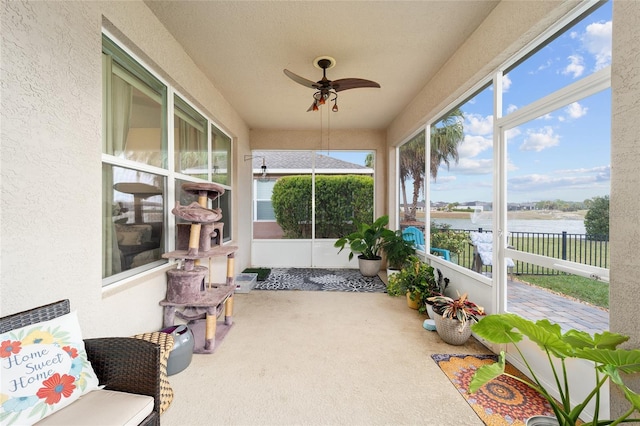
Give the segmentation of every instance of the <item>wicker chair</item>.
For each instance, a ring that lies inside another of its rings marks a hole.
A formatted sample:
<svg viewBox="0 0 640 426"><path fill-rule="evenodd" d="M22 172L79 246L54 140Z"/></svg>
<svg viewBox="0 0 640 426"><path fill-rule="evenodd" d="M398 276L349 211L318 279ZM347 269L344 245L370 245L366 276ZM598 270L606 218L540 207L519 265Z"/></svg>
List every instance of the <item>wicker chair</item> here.
<svg viewBox="0 0 640 426"><path fill-rule="evenodd" d="M154 400L154 408L152 412L140 425L160 425L160 376L161 360L160 347L156 344L141 339L121 337L87 339L84 340L87 356L99 380L100 385L104 385L105 389L151 396ZM69 300L62 300L57 302L0 318L0 334L13 329L44 321L50 320L70 312Z"/></svg>

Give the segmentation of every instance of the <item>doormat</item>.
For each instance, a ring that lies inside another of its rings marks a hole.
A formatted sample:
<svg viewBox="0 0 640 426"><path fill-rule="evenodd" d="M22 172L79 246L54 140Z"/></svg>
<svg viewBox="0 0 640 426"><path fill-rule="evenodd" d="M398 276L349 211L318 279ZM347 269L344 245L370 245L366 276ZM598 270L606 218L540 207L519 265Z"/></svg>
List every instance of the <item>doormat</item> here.
<svg viewBox="0 0 640 426"><path fill-rule="evenodd" d="M330 269L308 268L272 268L271 272L265 281L258 282L253 290L290 290L313 291L334 291L357 292L386 292L386 286L378 276L372 277L366 277L362 276L358 269Z"/></svg>
<svg viewBox="0 0 640 426"><path fill-rule="evenodd" d="M478 368L484 365L493 363L498 360L498 355L435 354L431 356L441 369L454 385L484 423L489 426L524 426L526 419L535 415L541 415L554 416L552 409L544 397L536 391L523 383L506 376L500 376L485 385L472 395L467 393L472 376ZM526 379L524 375L510 364L506 364L507 373Z"/></svg>
<svg viewBox="0 0 640 426"><path fill-rule="evenodd" d="M263 281L267 278L271 271L271 269L267 268L247 268L241 272L246 273L256 273L257 275L257 281Z"/></svg>

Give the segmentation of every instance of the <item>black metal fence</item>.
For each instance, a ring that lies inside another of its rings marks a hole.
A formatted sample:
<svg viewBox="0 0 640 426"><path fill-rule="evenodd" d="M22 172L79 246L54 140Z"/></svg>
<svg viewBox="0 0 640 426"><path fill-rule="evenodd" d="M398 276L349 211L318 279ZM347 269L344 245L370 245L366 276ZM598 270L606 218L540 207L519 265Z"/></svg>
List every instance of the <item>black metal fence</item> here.
<svg viewBox="0 0 640 426"><path fill-rule="evenodd" d="M558 233L524 232L509 232L508 241L509 246L524 252L560 259L597 267L608 268L610 263L609 239L607 235L600 235L570 234L566 232ZM510 272L517 275L556 275L562 273L557 270L547 268L533 264L515 260L515 266ZM474 248L470 241L467 248L453 257L453 261L466 268L473 269ZM450 229L446 232L466 233L468 237L470 232L493 232L480 229L476 230ZM491 272L491 266L482 266L482 272Z"/></svg>

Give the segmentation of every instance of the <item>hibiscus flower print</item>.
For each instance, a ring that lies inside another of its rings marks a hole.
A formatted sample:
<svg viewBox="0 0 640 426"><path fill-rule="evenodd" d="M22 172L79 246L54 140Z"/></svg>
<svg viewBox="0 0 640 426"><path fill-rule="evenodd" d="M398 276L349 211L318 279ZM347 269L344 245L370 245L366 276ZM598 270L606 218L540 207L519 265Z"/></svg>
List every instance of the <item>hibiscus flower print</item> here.
<svg viewBox="0 0 640 426"><path fill-rule="evenodd" d="M58 403L61 399L63 395L66 398L72 394L76 386L74 385L75 377L65 374L61 376L57 373L43 382L44 387L40 388L36 394L39 398L44 399L46 404L52 405Z"/></svg>
<svg viewBox="0 0 640 426"><path fill-rule="evenodd" d="M7 358L14 354L20 353L21 347L21 342L17 341L5 340L0 345L0 358Z"/></svg>
<svg viewBox="0 0 640 426"><path fill-rule="evenodd" d="M77 357L78 355L77 349L69 346L65 346L62 348L72 359Z"/></svg>

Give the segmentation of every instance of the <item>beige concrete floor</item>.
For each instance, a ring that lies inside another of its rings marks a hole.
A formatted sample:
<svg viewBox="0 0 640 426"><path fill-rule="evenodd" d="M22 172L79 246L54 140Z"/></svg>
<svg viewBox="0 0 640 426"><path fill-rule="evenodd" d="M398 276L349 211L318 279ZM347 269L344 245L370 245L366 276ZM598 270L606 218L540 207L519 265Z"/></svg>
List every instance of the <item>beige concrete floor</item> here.
<svg viewBox="0 0 640 426"><path fill-rule="evenodd" d="M442 342L437 333L424 330L422 324L425 317L408 308L404 298L394 298L382 293L311 292L296 291L253 291L235 296L234 325L225 339L211 355L194 355L189 367L169 378L175 393L174 402L161 418L162 425L418 425L484 425L429 355L436 353L489 353L484 347L472 338L463 346L452 346Z"/></svg>

